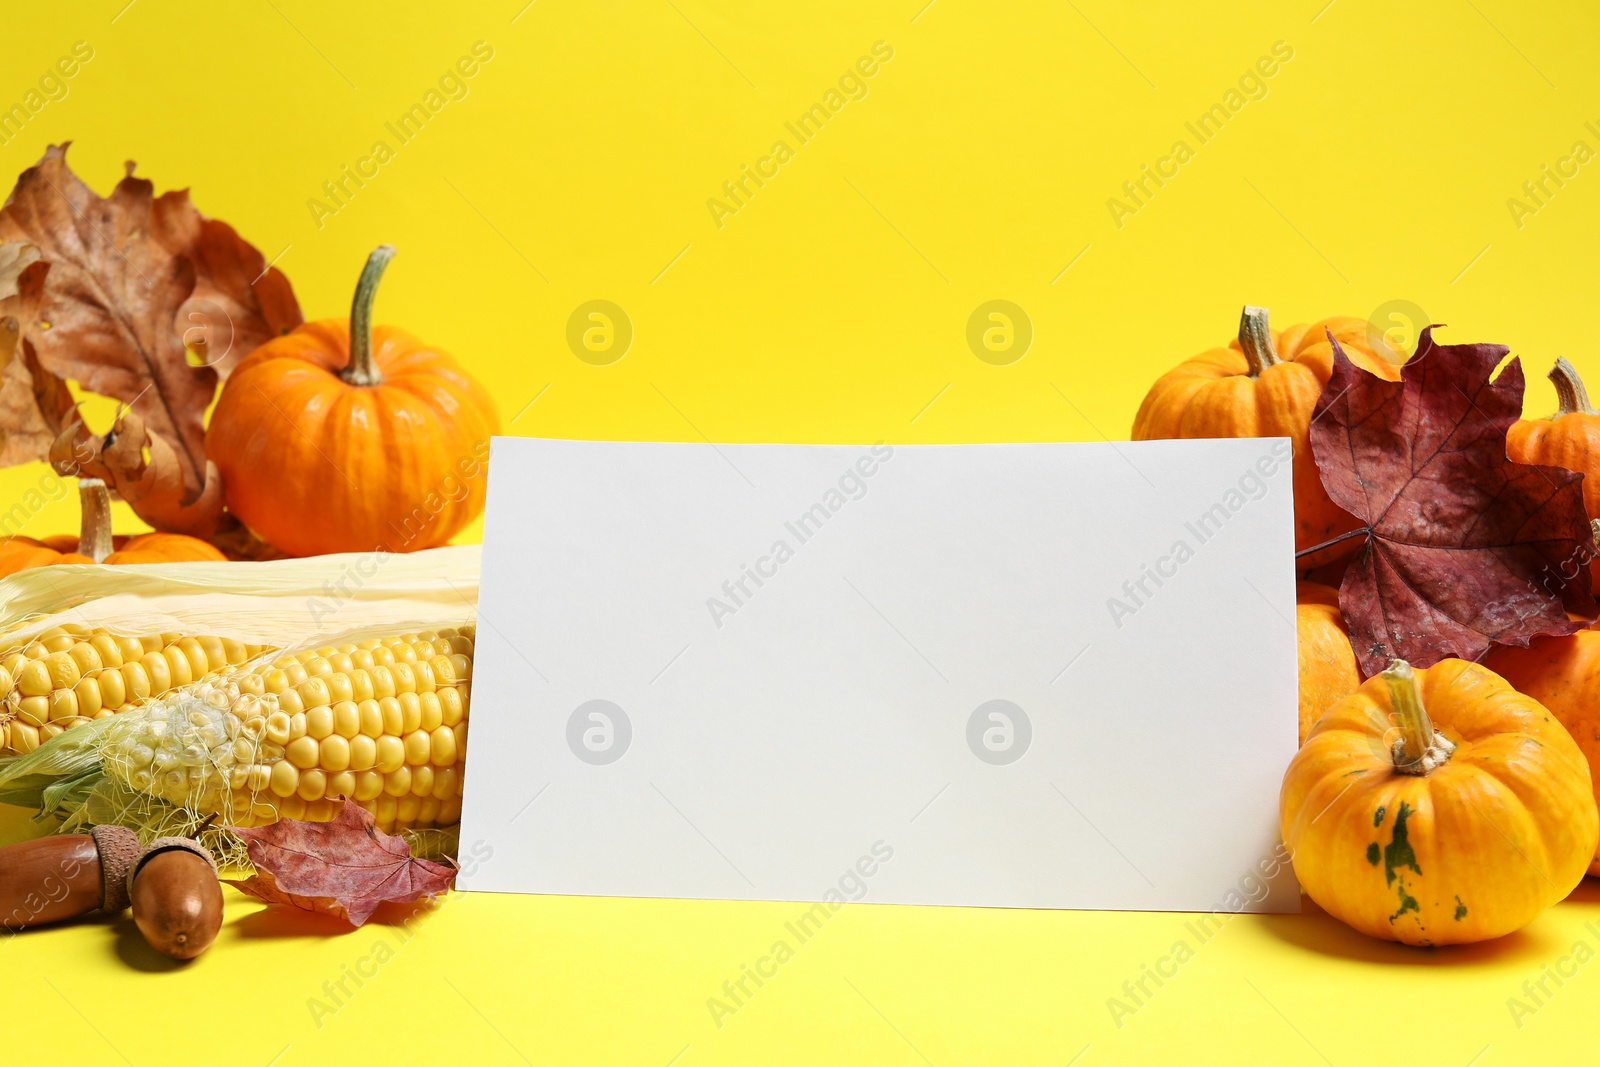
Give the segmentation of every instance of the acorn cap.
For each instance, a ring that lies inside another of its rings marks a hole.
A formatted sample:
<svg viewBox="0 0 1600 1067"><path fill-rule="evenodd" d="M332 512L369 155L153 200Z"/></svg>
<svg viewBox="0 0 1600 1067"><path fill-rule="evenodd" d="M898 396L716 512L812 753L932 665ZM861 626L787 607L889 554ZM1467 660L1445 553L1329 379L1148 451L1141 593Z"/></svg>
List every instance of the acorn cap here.
<svg viewBox="0 0 1600 1067"><path fill-rule="evenodd" d="M215 859L210 850L191 838L177 837L158 837L140 852L126 874L124 894L125 899L131 898L132 887L140 869L146 861L158 853L174 850L184 850L204 858L215 874L217 870Z"/></svg>
<svg viewBox="0 0 1600 1067"><path fill-rule="evenodd" d="M102 882L102 895L101 910L110 913L120 912L129 906L129 875L140 855L140 844L137 836L131 829L117 825L105 824L93 827L90 831L98 852Z"/></svg>

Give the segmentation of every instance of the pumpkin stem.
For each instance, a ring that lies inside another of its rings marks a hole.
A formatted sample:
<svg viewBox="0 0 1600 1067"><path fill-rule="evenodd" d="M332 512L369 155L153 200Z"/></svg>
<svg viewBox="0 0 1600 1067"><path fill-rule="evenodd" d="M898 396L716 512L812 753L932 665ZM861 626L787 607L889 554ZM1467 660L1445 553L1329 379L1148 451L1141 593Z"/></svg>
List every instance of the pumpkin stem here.
<svg viewBox="0 0 1600 1067"><path fill-rule="evenodd" d="M344 381L354 386L372 386L382 382L382 376L372 357L372 326L371 315L378 283L397 249L389 245L380 245L369 257L356 287L350 318L350 351L347 365L341 376Z"/></svg>
<svg viewBox="0 0 1600 1067"><path fill-rule="evenodd" d="M1268 309L1247 304L1243 310L1239 327L1238 340L1249 366L1250 377L1256 378L1267 368L1280 362L1271 335L1268 320Z"/></svg>
<svg viewBox="0 0 1600 1067"><path fill-rule="evenodd" d="M109 492L104 481L98 478L80 477L78 481L81 509L81 520L78 553L97 563L103 562L113 551L113 540Z"/></svg>
<svg viewBox="0 0 1600 1067"><path fill-rule="evenodd" d="M1391 708L1402 734L1393 743L1391 753L1396 771L1403 774L1425 776L1447 762L1456 745L1435 731L1424 707L1414 671L1407 661L1396 658L1382 674L1390 694Z"/></svg>
<svg viewBox="0 0 1600 1067"><path fill-rule="evenodd" d="M1559 401L1559 408L1554 417L1558 418L1562 416L1577 413L1588 415L1600 414L1591 404L1584 383L1571 363L1564 358L1558 358L1548 377L1555 386Z"/></svg>

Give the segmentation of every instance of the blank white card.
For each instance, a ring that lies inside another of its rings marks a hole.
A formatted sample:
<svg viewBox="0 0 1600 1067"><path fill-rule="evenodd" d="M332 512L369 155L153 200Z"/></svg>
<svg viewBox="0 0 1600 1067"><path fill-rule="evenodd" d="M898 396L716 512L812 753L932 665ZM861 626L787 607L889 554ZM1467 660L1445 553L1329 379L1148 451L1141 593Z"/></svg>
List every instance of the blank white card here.
<svg viewBox="0 0 1600 1067"><path fill-rule="evenodd" d="M1297 911L1299 897L1277 835L1277 789L1297 742L1291 447L1286 439L966 445L725 445L497 439L492 442L462 845L477 861L458 880L469 891L1102 909Z"/></svg>

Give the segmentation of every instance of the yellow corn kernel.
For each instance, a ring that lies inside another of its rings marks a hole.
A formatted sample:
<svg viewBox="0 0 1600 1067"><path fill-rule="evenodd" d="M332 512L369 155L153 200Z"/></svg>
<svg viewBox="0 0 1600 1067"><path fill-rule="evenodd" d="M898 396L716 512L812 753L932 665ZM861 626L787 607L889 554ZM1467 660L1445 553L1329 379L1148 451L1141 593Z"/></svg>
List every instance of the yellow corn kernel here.
<svg viewBox="0 0 1600 1067"><path fill-rule="evenodd" d="M344 737L334 734L321 739L319 750L319 765L324 771L337 772L345 770L350 766L351 754L349 741Z"/></svg>
<svg viewBox="0 0 1600 1067"><path fill-rule="evenodd" d="M299 769L304 770L317 766L321 750L318 741L308 736L302 736L291 741L285 748L285 759Z"/></svg>
<svg viewBox="0 0 1600 1067"><path fill-rule="evenodd" d="M436 695L439 701L441 709L441 724L447 727L453 726L462 720L464 712L460 691L453 687L441 688Z"/></svg>
<svg viewBox="0 0 1600 1067"><path fill-rule="evenodd" d="M269 785L270 791L280 797L288 797L294 795L298 788L300 773L298 768L292 763L285 759L274 764L270 772Z"/></svg>
<svg viewBox="0 0 1600 1067"><path fill-rule="evenodd" d="M348 740L349 750L350 768L357 771L368 770L375 766L377 759L377 745L374 739L363 734L359 734Z"/></svg>
<svg viewBox="0 0 1600 1067"><path fill-rule="evenodd" d="M309 802L322 799L326 795L327 778L325 773L319 769L313 768L301 771L297 794L301 798Z"/></svg>
<svg viewBox="0 0 1600 1067"><path fill-rule="evenodd" d="M279 708L292 716L304 713L305 707L296 688L290 687L277 696Z"/></svg>
<svg viewBox="0 0 1600 1067"><path fill-rule="evenodd" d="M304 800L296 795L283 798L278 805L279 817L291 819L304 819L307 811L307 806Z"/></svg>
<svg viewBox="0 0 1600 1067"><path fill-rule="evenodd" d="M50 695L50 722L58 722L63 719L72 719L78 716L78 694L69 689L58 689Z"/></svg>
<svg viewBox="0 0 1600 1067"><path fill-rule="evenodd" d="M431 795L435 785L435 771L430 765L412 766L411 785L410 793L419 797L427 797Z"/></svg>
<svg viewBox="0 0 1600 1067"><path fill-rule="evenodd" d="M66 650L66 654L72 659L77 666L81 677L102 668L104 664L97 650L91 642L79 641Z"/></svg>
<svg viewBox="0 0 1600 1067"><path fill-rule="evenodd" d="M418 766L428 763L431 757L431 740L429 734L421 730L417 729L405 735L403 739L406 763L413 766Z"/></svg>
<svg viewBox="0 0 1600 1067"><path fill-rule="evenodd" d="M397 662L391 670L396 688L396 694L415 694L418 680L410 662Z"/></svg>
<svg viewBox="0 0 1600 1067"><path fill-rule="evenodd" d="M290 718L289 738L291 742L305 736L307 731L307 720L306 713L302 711L292 714Z"/></svg>
<svg viewBox="0 0 1600 1067"><path fill-rule="evenodd" d="M102 708L115 711L124 709L125 705L129 703L125 677L120 669L109 666L96 673L95 680L100 692L100 700Z"/></svg>
<svg viewBox="0 0 1600 1067"><path fill-rule="evenodd" d="M386 775L405 765L405 746L399 735L387 733L376 740L377 769Z"/></svg>
<svg viewBox="0 0 1600 1067"><path fill-rule="evenodd" d="M162 651L161 656L166 663L171 686L175 687L189 684L194 678L190 662L179 646L173 645Z"/></svg>
<svg viewBox="0 0 1600 1067"><path fill-rule="evenodd" d="M37 727L19 719L10 723L10 744L15 751L25 754L37 748L41 741Z"/></svg>
<svg viewBox="0 0 1600 1067"><path fill-rule="evenodd" d="M323 705L310 707L306 713L306 735L315 740L319 741L333 734L333 713L331 707Z"/></svg>
<svg viewBox="0 0 1600 1067"><path fill-rule="evenodd" d="M96 677L86 676L74 687L73 691L80 714L92 718L102 709L102 692Z"/></svg>
<svg viewBox="0 0 1600 1067"><path fill-rule="evenodd" d="M329 704L330 700L329 688L326 679L314 675L301 682L296 689L305 708L310 709Z"/></svg>
<svg viewBox="0 0 1600 1067"><path fill-rule="evenodd" d="M352 670L349 675L351 686L351 694L350 699L358 703L375 697L371 674L366 670L358 667Z"/></svg>
<svg viewBox="0 0 1600 1067"><path fill-rule="evenodd" d="M417 694L413 692L407 692L401 694L396 698L402 712L401 728L398 732L404 735L411 733L420 728L421 718L421 702Z"/></svg>
<svg viewBox="0 0 1600 1067"><path fill-rule="evenodd" d="M430 761L437 767L450 767L456 763L458 753L455 736L451 728L441 725L429 734L430 748Z"/></svg>
<svg viewBox="0 0 1600 1067"><path fill-rule="evenodd" d="M349 799L353 799L355 791L355 777L353 773L347 770L332 774L328 778L326 790L328 797L341 797Z"/></svg>
<svg viewBox="0 0 1600 1067"><path fill-rule="evenodd" d="M352 795L355 800L365 803L374 799L383 793L383 777L378 771L368 770L355 774L355 788Z"/></svg>
<svg viewBox="0 0 1600 1067"><path fill-rule="evenodd" d="M42 726L49 719L50 698L46 696L28 696L22 698L17 705L16 713L18 720L36 727Z"/></svg>
<svg viewBox="0 0 1600 1067"><path fill-rule="evenodd" d="M273 743L280 745L286 745L290 739L289 737L291 721L291 716L280 710L267 715L264 736Z"/></svg>
<svg viewBox="0 0 1600 1067"><path fill-rule="evenodd" d="M17 675L17 686L23 697L44 696L51 692L53 685L48 667L42 660L28 660Z"/></svg>
<svg viewBox="0 0 1600 1067"><path fill-rule="evenodd" d="M384 775L384 792L391 796L402 796L408 794L410 790L412 772L410 766L402 766L392 771L388 772Z"/></svg>
<svg viewBox="0 0 1600 1067"><path fill-rule="evenodd" d="M419 695L420 713L418 728L425 732L430 732L442 724L443 711L441 702L436 692L429 692Z"/></svg>

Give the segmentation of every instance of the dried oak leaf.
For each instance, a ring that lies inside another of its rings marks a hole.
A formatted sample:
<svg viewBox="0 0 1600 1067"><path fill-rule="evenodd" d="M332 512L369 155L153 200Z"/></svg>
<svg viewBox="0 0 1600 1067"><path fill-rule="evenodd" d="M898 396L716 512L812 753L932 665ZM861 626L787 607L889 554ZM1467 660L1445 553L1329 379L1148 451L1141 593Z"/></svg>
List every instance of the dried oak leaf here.
<svg viewBox="0 0 1600 1067"><path fill-rule="evenodd" d="M152 183L128 173L104 199L82 182L65 163L66 144L50 147L41 161L23 173L0 214L0 238L30 241L39 248L43 260L22 273L12 307L43 368L60 378L76 380L87 390L118 399L139 411L151 440L165 440L181 474L183 505L191 506L207 490L203 421L220 373L256 344L297 324L301 317L286 279L226 224L202 218L184 190L154 196ZM161 528L179 528L151 505L127 498L142 517Z"/></svg>
<svg viewBox="0 0 1600 1067"><path fill-rule="evenodd" d="M355 803L344 802L330 822L314 822L286 819L261 827L234 830L244 840L257 873L243 880L230 880L228 884L269 903L284 903L310 912L333 915L358 927L368 919L380 903L413 901L447 892L456 874L455 866L412 857L404 840L379 831L371 814Z"/></svg>
<svg viewBox="0 0 1600 1067"><path fill-rule="evenodd" d="M1493 382L1492 371L1510 349L1490 344L1438 345L1428 328L1422 331L1416 355L1403 367L1401 382L1389 382L1354 366L1334 341L1334 370L1316 405L1310 436L1323 483L1334 503L1357 516L1368 529L1366 542L1345 572L1339 598L1358 660L1369 676L1398 656L1421 668L1452 655L1476 660L1495 644L1525 646L1534 635L1571 633L1583 627L1567 613L1595 615L1587 563L1597 552L1581 495L1582 475L1562 469L1513 463L1506 457L1506 432L1521 412L1524 383L1520 362L1513 359Z"/></svg>
<svg viewBox="0 0 1600 1067"><path fill-rule="evenodd" d="M52 442L69 421L75 404L64 382L43 369L31 347L21 342L17 302L20 275L40 259L38 248L24 241L0 242L0 467L46 458Z"/></svg>
<svg viewBox="0 0 1600 1067"><path fill-rule="evenodd" d="M190 495L179 456L165 439L149 433L141 417L131 410L123 412L106 436L91 435L81 420L74 420L58 436L48 456L57 472L65 476L88 476L102 479L146 521L161 530L209 539L231 521L224 513L223 481L214 462L205 460L205 484L199 495Z"/></svg>

